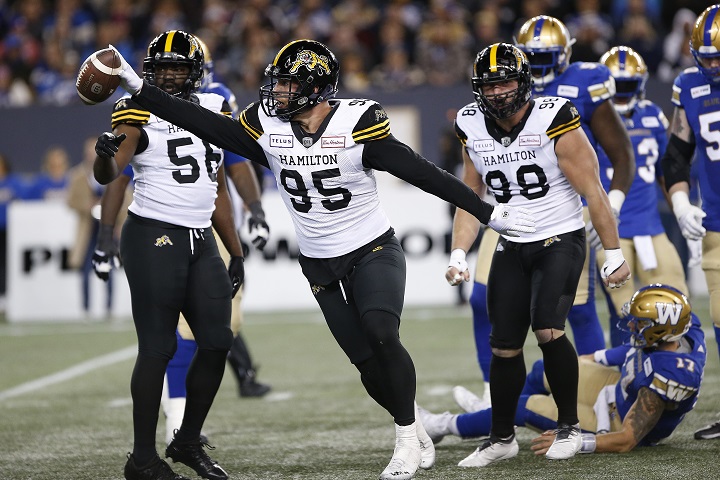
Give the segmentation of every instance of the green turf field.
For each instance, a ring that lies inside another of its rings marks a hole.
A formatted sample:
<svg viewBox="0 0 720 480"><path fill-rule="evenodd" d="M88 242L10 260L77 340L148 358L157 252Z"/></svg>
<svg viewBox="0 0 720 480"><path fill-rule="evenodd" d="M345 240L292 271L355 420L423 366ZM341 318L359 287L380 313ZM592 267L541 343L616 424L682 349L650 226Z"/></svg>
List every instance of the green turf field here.
<svg viewBox="0 0 720 480"><path fill-rule="evenodd" d="M273 384L273 393L262 400L238 398L235 381L228 371L204 430L217 449L212 454L235 479L374 479L383 469L392 454L394 439L393 420L365 394L355 369L346 361L317 312L247 315L244 332L256 361L260 364L260 380ZM129 318L115 321L67 324L0 324L0 480L119 480L132 439L129 381L134 359L135 333ZM437 463L433 470L419 472L416 479L502 479L720 479L720 440L699 442L692 439L693 430L717 420L720 407L720 365L707 311L707 299L699 299L694 306L707 330L709 353L701 399L675 434L660 447L640 449L625 455L582 455L561 463L533 457L528 444L535 433L519 429L520 456L484 469L463 470L455 465L475 448L478 443L449 437L437 446ZM432 411L457 410L449 390L458 383L478 392L482 389L475 357L469 307L412 309L406 310L400 335L415 361L418 381L417 402ZM530 340L525 357L528 364L538 358L539 351ZM196 479L192 471L178 464L177 472ZM163 448L162 416L158 432L158 449Z"/></svg>

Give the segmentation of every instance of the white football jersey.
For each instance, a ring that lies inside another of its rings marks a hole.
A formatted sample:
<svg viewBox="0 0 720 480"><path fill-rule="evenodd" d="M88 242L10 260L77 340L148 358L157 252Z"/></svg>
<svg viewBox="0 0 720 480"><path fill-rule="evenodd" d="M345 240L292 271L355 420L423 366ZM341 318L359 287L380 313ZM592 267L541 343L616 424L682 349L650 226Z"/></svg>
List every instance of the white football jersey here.
<svg viewBox="0 0 720 480"><path fill-rule="evenodd" d="M580 118L577 110L568 100L557 97L542 97L532 101L529 115L510 132L501 131L493 122L487 121L475 103L468 104L459 111L456 118L456 132L487 187L499 203L507 203L530 210L536 222L537 232L507 239L516 242L525 243L547 239L560 234L580 229L584 226L581 199L560 170L555 152L555 138L568 131L580 127Z"/></svg>
<svg viewBox="0 0 720 480"><path fill-rule="evenodd" d="M390 222L380 205L374 171L362 165L363 142L390 136L389 119L377 102L360 99L330 100L334 108L319 131L312 135L305 134L295 122L287 122L265 115L257 102L241 113L239 121L263 149L276 180L280 194L293 220L299 248L303 255L312 258L332 258L351 252L375 239L390 228Z"/></svg>
<svg viewBox="0 0 720 480"><path fill-rule="evenodd" d="M190 228L209 228L217 196L217 174L223 159L223 151L193 134L158 117L136 104L130 97L119 99L115 105L112 117L112 128L122 123L137 125L143 129L147 137L147 145L142 152L135 154L131 161L135 183L133 201L129 207L130 211L140 216ZM223 111L223 97L210 93L195 94L200 105L215 112L230 113Z"/></svg>

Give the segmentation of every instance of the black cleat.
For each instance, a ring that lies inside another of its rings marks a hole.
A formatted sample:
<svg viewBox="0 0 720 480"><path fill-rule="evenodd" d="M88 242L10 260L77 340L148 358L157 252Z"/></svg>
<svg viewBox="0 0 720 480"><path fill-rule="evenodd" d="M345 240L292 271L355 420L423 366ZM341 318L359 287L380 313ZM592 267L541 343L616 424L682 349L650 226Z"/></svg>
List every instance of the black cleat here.
<svg viewBox="0 0 720 480"><path fill-rule="evenodd" d="M707 426L694 432L694 438L697 440L720 439L720 421L715 423Z"/></svg>
<svg viewBox="0 0 720 480"><path fill-rule="evenodd" d="M271 389L270 385L260 383L256 381L254 375L250 376L250 374L246 379L240 382L239 391L241 397L250 398L257 398L262 397L268 393Z"/></svg>
<svg viewBox="0 0 720 480"><path fill-rule="evenodd" d="M165 461L156 456L150 464L142 468L138 468L134 461L132 454L128 454L128 460L124 468L124 476L126 480L190 480L190 479L175 473Z"/></svg>
<svg viewBox="0 0 720 480"><path fill-rule="evenodd" d="M178 443L175 439L167 446L165 455L170 458L175 462L182 463L191 468L200 476L209 480L227 480L229 477L222 467L208 456L203 447L214 450L214 447L206 443L199 441L191 443Z"/></svg>

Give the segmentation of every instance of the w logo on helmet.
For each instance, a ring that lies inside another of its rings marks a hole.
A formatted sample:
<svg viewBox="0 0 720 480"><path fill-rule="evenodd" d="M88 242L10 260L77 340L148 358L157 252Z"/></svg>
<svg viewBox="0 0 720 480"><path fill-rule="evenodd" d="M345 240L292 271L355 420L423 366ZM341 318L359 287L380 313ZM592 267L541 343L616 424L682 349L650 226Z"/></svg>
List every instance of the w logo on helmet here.
<svg viewBox="0 0 720 480"><path fill-rule="evenodd" d="M657 318L657 323L660 325L666 325L668 324L672 326L678 325L683 306L679 304L669 303L659 303L659 302L655 304L658 315Z"/></svg>
<svg viewBox="0 0 720 480"><path fill-rule="evenodd" d="M289 69L289 73L293 75L298 73L300 67L304 66L309 71L316 71L321 75L330 75L330 69L329 60L326 56L317 54L317 53L310 50L303 50L297 53L296 59L292 63Z"/></svg>

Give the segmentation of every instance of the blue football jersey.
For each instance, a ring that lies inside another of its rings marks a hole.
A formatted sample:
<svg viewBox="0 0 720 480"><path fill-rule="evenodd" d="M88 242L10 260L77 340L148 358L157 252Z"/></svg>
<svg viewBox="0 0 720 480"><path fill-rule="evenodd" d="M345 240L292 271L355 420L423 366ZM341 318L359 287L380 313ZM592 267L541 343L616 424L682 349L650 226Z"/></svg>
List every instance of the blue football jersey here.
<svg viewBox="0 0 720 480"><path fill-rule="evenodd" d="M218 82L213 82L199 89L201 93L214 93L222 96L227 101L231 108L233 118L237 119L239 111L235 95L232 92L226 85ZM247 161L247 159L230 151L224 150L224 162L227 166L238 163Z"/></svg>
<svg viewBox="0 0 720 480"><path fill-rule="evenodd" d="M533 95L538 96L556 96L570 99L579 112L582 126L593 148L597 147L597 142L590 128L590 121L595 111L602 102L611 98L615 93L615 84L609 69L603 64L592 62L573 62L566 69L551 82L540 89L533 86Z"/></svg>
<svg viewBox="0 0 720 480"><path fill-rule="evenodd" d="M680 423L687 412L691 411L696 404L706 359L706 348L704 335L697 317L692 313L691 327L684 337L690 344L690 352L684 353L633 348L629 350L622 368L622 377L616 388L616 405L620 416L624 419L637 397L639 390L645 386L675 407L665 409L657 424L641 441L638 445L652 445L669 436Z"/></svg>
<svg viewBox="0 0 720 480"><path fill-rule="evenodd" d="M658 235L664 232L657 205L658 199L658 191L656 179L662 177L661 164L658 160L667 147L667 136L666 132L669 122L661 109L650 100L640 100L629 117L621 116L632 144L636 161L636 173L620 213L618 229L620 238L630 238L641 235ZM600 168L600 176L604 189L609 192L613 171L610 160L599 145L597 151Z"/></svg>
<svg viewBox="0 0 720 480"><path fill-rule="evenodd" d="M685 70L676 78L673 87L672 101L674 105L684 110L691 129L695 137L696 146L694 156L694 161L697 165L697 169L702 206L707 215L703 220L703 226L710 231L720 231L720 84L710 84L706 78L695 66Z"/></svg>

